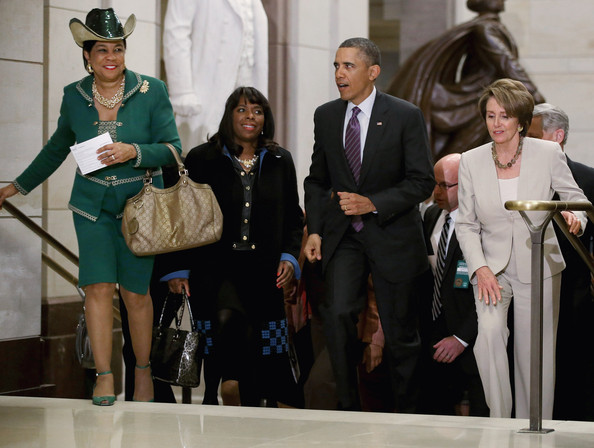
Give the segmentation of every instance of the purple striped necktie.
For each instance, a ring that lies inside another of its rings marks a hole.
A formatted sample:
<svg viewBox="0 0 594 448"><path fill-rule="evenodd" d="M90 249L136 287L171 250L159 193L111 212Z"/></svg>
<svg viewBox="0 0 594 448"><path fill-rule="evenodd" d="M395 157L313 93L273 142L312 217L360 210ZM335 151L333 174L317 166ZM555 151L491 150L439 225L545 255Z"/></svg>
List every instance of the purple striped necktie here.
<svg viewBox="0 0 594 448"><path fill-rule="evenodd" d="M357 107L352 108L352 115L347 125L345 137L345 152L348 163L353 175L356 184L360 183L359 182L361 167L361 139L360 124L357 115L362 111ZM361 216L353 216L351 222L354 229L358 232L364 227Z"/></svg>

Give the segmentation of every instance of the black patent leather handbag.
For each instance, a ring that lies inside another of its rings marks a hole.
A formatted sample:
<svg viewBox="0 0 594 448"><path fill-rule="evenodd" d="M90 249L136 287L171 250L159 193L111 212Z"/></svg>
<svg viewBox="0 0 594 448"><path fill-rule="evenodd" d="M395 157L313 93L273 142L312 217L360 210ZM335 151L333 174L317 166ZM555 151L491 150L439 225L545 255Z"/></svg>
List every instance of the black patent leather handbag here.
<svg viewBox="0 0 594 448"><path fill-rule="evenodd" d="M154 327L151 352L151 366L153 377L157 379L177 386L194 388L200 385L200 374L204 350L205 338L202 332L195 331L195 324L189 300L184 290L182 303L179 310L175 312L175 328L166 327L163 323L163 318L168 303L169 295L165 298L158 326ZM187 307L191 327L190 331L181 329L185 305Z"/></svg>

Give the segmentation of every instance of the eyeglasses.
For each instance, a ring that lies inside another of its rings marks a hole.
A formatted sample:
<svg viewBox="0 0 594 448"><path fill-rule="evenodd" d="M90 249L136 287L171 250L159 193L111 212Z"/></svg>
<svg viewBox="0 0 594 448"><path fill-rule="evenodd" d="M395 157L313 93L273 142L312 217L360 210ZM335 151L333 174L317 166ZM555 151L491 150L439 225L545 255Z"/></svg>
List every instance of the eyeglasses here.
<svg viewBox="0 0 594 448"><path fill-rule="evenodd" d="M436 186L443 190L447 190L454 187L458 185L458 183L450 184L448 184L444 182L439 182L441 183L437 183Z"/></svg>

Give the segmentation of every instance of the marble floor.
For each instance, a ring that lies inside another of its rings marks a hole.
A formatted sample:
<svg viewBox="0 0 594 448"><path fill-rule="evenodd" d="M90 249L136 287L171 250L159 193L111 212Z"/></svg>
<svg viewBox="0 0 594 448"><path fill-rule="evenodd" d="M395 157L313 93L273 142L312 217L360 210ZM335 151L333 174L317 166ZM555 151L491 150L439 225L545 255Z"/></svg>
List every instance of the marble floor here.
<svg viewBox="0 0 594 448"><path fill-rule="evenodd" d="M345 412L260 408L240 408L178 404L118 402L112 407L96 407L86 400L54 399L19 397L0 397L0 447L78 448L83 447L129 448L248 447L349 447L522 448L594 448L594 423L558 421L545 421L542 427L555 429L551 434L522 434L517 431L528 426L527 420Z"/></svg>

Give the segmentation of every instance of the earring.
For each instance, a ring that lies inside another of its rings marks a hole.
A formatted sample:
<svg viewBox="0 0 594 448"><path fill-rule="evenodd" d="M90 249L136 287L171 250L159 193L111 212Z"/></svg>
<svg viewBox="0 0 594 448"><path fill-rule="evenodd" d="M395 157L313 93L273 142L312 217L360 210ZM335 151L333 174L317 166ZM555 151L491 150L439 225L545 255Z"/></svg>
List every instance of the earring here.
<svg viewBox="0 0 594 448"><path fill-rule="evenodd" d="M93 73L93 69L90 63L88 63L86 67L87 72L91 74Z"/></svg>
<svg viewBox="0 0 594 448"><path fill-rule="evenodd" d="M524 126L518 126L518 132L522 132L524 128L522 127Z"/></svg>

